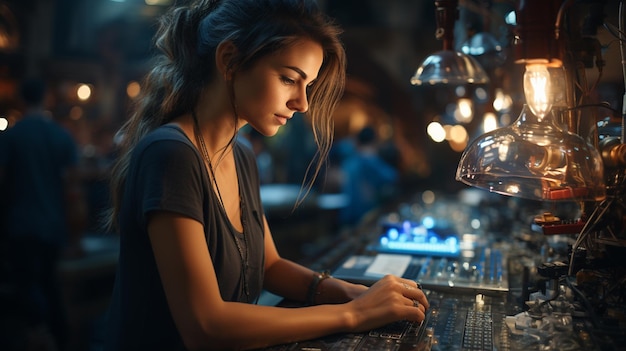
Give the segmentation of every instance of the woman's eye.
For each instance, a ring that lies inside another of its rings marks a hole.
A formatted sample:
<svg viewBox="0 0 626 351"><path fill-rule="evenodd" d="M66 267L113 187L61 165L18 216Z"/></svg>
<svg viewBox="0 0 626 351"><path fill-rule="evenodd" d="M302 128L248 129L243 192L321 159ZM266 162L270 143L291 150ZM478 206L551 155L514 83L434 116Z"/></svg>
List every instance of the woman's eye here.
<svg viewBox="0 0 626 351"><path fill-rule="evenodd" d="M283 76L282 75L281 80L282 82L286 84L290 84L289 85L296 83L295 82L293 79Z"/></svg>

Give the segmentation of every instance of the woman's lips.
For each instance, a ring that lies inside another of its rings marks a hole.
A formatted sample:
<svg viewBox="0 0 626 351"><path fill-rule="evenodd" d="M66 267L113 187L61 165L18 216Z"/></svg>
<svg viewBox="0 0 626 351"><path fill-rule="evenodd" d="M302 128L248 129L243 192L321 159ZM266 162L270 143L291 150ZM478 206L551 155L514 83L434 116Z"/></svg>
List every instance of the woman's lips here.
<svg viewBox="0 0 626 351"><path fill-rule="evenodd" d="M285 116L276 115L277 120L278 120L281 125L285 125L290 118Z"/></svg>

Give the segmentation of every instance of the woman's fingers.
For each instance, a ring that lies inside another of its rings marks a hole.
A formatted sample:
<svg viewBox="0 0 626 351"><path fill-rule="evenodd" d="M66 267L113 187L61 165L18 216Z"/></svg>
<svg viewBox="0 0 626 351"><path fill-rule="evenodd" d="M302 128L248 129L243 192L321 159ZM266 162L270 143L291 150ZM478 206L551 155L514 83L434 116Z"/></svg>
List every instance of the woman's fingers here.
<svg viewBox="0 0 626 351"><path fill-rule="evenodd" d="M403 279L402 278L401 282L403 290L402 293L404 296L411 300L412 303L415 307L422 306L424 312L429 306L429 304L426 296L422 290L420 284L414 281Z"/></svg>

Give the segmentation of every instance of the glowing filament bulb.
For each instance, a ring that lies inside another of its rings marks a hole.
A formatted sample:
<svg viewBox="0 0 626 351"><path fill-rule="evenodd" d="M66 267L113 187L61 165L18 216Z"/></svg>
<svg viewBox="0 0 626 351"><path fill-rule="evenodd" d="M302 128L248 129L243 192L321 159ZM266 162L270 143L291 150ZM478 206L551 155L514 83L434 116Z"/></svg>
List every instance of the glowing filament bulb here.
<svg viewBox="0 0 626 351"><path fill-rule="evenodd" d="M552 107L550 74L545 64L533 63L527 65L524 75L524 90L526 101L532 112L539 118L543 118Z"/></svg>

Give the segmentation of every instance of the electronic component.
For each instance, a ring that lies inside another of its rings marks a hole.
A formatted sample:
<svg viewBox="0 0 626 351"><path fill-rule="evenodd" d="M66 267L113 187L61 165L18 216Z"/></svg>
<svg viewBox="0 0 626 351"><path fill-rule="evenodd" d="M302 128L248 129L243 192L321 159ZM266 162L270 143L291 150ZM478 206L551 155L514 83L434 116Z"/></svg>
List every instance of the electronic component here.
<svg viewBox="0 0 626 351"><path fill-rule="evenodd" d="M585 224L585 222L580 219L570 220L563 220L549 212L546 212L535 217L531 226L532 229L545 235L570 234L577 234L581 231Z"/></svg>
<svg viewBox="0 0 626 351"><path fill-rule="evenodd" d="M354 333L336 334L321 338L271 347L263 350L270 351L324 350L333 351L386 350L411 351L464 350L510 350L508 337L509 333L505 323L504 300L503 296L489 296L466 294L450 294L425 290L430 304L425 320L421 323L406 321L398 321L364 333Z"/></svg>
<svg viewBox="0 0 626 351"><path fill-rule="evenodd" d="M427 256L417 256L394 254L360 255L354 255L345 260L333 273L335 277L358 283L370 285L386 274L392 274L420 282L425 287L431 289L453 288L457 291L486 292L508 292L508 278L506 266L506 258L501 250L489 248L478 250L472 258L458 258Z"/></svg>
<svg viewBox="0 0 626 351"><path fill-rule="evenodd" d="M385 223L381 226L383 232L380 236L378 242L368 247L372 251L386 253L393 253L436 256L457 257L460 252L460 242L456 234L449 229L445 228L429 228L425 225L416 223L409 221L404 221L399 223Z"/></svg>

